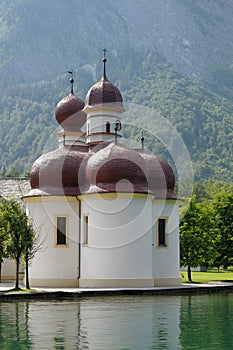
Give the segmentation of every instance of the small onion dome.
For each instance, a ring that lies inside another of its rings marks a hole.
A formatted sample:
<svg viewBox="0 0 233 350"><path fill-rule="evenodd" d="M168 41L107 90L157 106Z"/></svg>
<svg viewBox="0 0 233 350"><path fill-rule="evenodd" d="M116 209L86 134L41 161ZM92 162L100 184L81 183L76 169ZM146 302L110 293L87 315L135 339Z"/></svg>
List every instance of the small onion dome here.
<svg viewBox="0 0 233 350"><path fill-rule="evenodd" d="M144 159L140 155L139 153L131 149L129 149L115 142L109 144L104 148L98 151L88 159L86 170L86 176L90 186L88 193L97 192L116 192L139 193L147 193L148 186L147 183L147 176L144 172L146 168Z"/></svg>
<svg viewBox="0 0 233 350"><path fill-rule="evenodd" d="M153 193L157 198L176 199L176 195L174 194L175 178L174 173L170 165L164 160L161 157L146 153L144 150L137 150L144 159L146 163L146 166L148 170L148 183L149 191Z"/></svg>
<svg viewBox="0 0 233 350"><path fill-rule="evenodd" d="M111 105L112 103L116 107L122 111L124 111L123 105L123 101L121 93L119 89L107 79L105 74L104 73L100 81L93 85L89 90L86 96L84 111L89 107L97 106L98 105L107 104Z"/></svg>
<svg viewBox="0 0 233 350"><path fill-rule="evenodd" d="M69 148L65 147L57 149L56 150L42 155L36 160L32 167L30 175L30 182L32 190L29 192L28 196L53 195L68 195L75 196L81 194L81 187L85 186L86 181L85 176L86 158L88 149L84 146L73 146Z"/></svg>
<svg viewBox="0 0 233 350"><path fill-rule="evenodd" d="M56 109L55 110L55 115L57 122L61 125L64 130L71 131L80 131L80 129L83 125L85 123L86 115L82 110L84 106L84 102L76 96L74 94L70 93L67 97L63 98L57 105Z"/></svg>

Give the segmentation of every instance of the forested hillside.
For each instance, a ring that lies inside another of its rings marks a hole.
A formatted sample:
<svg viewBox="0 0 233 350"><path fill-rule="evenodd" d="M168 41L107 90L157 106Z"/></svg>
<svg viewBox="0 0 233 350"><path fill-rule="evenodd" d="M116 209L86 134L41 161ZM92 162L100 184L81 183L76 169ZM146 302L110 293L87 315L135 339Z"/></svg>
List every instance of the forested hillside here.
<svg viewBox="0 0 233 350"><path fill-rule="evenodd" d="M232 147L233 127L233 71L232 67L233 47L232 43L233 27L232 22L233 4L220 0L214 3L207 0L146 0L105 0L101 1L91 0L70 1L60 0L2 0L0 5L0 171L2 176L11 175L22 175L29 171L34 160L49 147L57 145L51 141L55 136L57 125L54 118L54 110L58 101L70 92L67 70L74 69L75 93L83 99L90 86L100 78L102 70L102 48L107 45L108 62L107 66L108 78L120 87L125 101L149 107L167 118L181 134L190 153L197 181L210 177L227 181L233 181ZM148 135L146 142L150 150L167 157L163 149ZM135 131L126 126L123 134L139 138Z"/></svg>
<svg viewBox="0 0 233 350"><path fill-rule="evenodd" d="M233 166L233 104L231 100L222 97L211 91L207 85L191 81L180 74L163 61L159 61L154 67L148 62L144 72L139 76L135 77L132 83L132 87L125 92L126 99L152 108L160 113L168 119L176 128L181 134L184 141L190 153L193 164L194 173L197 180L212 177L216 179L221 179L226 181L233 180L232 172Z"/></svg>

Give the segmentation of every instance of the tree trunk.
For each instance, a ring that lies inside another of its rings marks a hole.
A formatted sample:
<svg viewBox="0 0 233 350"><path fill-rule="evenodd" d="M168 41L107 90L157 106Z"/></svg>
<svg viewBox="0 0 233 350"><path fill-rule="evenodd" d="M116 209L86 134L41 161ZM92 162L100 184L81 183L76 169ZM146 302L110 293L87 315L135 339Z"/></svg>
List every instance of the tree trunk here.
<svg viewBox="0 0 233 350"><path fill-rule="evenodd" d="M2 261L0 261L0 284L2 281Z"/></svg>
<svg viewBox="0 0 233 350"><path fill-rule="evenodd" d="M19 257L17 257L16 260L16 278L15 285L15 289L19 289Z"/></svg>
<svg viewBox="0 0 233 350"><path fill-rule="evenodd" d="M28 253L26 253L25 262L25 272L26 288L29 289L30 289L29 278L29 270L28 257Z"/></svg>
<svg viewBox="0 0 233 350"><path fill-rule="evenodd" d="M192 282L191 269L191 268L188 264L188 270L187 268L188 276L188 281L191 282Z"/></svg>

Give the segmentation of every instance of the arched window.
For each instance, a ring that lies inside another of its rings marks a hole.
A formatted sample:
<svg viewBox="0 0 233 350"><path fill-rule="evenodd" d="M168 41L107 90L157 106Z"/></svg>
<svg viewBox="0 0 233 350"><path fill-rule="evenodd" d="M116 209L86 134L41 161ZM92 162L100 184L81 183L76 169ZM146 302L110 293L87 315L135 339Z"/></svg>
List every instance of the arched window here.
<svg viewBox="0 0 233 350"><path fill-rule="evenodd" d="M108 120L106 123L106 132L109 133L110 133L110 123Z"/></svg>

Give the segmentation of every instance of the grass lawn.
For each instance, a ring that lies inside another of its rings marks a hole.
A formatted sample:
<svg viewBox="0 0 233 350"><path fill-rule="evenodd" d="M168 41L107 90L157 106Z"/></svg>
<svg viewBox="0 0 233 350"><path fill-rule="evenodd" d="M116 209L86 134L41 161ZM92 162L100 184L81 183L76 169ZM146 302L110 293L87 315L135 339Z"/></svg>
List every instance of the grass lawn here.
<svg viewBox="0 0 233 350"><path fill-rule="evenodd" d="M233 269L231 268L230 268L226 271L224 270L220 270L219 272L215 269L211 269L206 272L192 272L192 281L195 283L205 283L213 281L219 281L223 282L225 281L229 281L233 282ZM182 284L183 283L188 283L187 272L185 271L181 271Z"/></svg>

